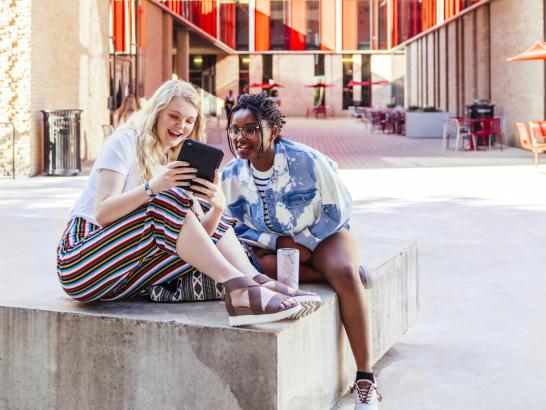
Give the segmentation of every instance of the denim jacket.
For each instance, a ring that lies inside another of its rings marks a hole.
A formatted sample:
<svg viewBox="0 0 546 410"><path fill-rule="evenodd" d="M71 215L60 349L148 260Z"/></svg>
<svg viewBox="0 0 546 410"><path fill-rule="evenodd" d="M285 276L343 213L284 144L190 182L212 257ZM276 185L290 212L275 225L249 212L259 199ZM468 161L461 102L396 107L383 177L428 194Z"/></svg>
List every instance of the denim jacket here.
<svg viewBox="0 0 546 410"><path fill-rule="evenodd" d="M323 154L305 145L281 138L275 145L275 153L273 171L265 193L272 229L264 223L264 208L252 175L248 161L236 158L227 163L222 176L222 187L228 203L228 214L238 220L235 230L239 237L259 242L270 249L275 249L277 238L281 236L290 236L298 243L313 251L321 241L342 228L349 220L352 202L349 192L338 176L336 164Z"/></svg>

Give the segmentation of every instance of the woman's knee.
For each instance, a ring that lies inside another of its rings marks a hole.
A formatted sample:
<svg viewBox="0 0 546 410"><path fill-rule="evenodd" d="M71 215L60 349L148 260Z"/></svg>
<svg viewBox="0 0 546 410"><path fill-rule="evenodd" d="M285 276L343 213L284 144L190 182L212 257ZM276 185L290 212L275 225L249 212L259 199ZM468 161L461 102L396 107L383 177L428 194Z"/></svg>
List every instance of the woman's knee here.
<svg viewBox="0 0 546 410"><path fill-rule="evenodd" d="M360 280L358 272L352 266L348 265L342 265L335 268L330 272L325 275L328 279L328 281L333 288L337 292L352 291L357 288L360 283Z"/></svg>

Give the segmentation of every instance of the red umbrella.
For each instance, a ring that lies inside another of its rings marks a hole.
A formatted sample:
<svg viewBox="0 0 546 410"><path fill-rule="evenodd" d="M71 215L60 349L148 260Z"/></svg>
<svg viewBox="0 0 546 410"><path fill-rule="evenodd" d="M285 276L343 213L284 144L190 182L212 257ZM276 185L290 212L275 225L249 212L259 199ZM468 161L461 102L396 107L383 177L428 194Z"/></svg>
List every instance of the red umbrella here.
<svg viewBox="0 0 546 410"><path fill-rule="evenodd" d="M521 54L507 59L507 61L519 61L540 60L546 60L546 43L542 41L536 41L530 48Z"/></svg>
<svg viewBox="0 0 546 410"><path fill-rule="evenodd" d="M322 88L331 87L332 85L321 82L318 83L313 85L308 85L305 87L318 88Z"/></svg>
<svg viewBox="0 0 546 410"><path fill-rule="evenodd" d="M281 85L277 83L254 83L249 86L251 88L261 88L265 89L278 88L282 88L282 85Z"/></svg>
<svg viewBox="0 0 546 410"><path fill-rule="evenodd" d="M349 87L358 86L362 86L381 85L388 85L390 84L389 81L384 80L382 81L351 81L353 80L349 81L347 85Z"/></svg>

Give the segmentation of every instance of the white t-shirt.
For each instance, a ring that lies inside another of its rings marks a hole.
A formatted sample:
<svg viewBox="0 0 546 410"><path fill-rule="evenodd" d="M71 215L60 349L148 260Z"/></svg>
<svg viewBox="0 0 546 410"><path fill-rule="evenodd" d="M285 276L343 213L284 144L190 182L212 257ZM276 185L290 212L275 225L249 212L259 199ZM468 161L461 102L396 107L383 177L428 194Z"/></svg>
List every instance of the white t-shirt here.
<svg viewBox="0 0 546 410"><path fill-rule="evenodd" d="M94 164L85 187L81 195L74 205L70 212L70 219L77 217L81 217L94 224L99 225L95 217L96 194L98 185L100 170L105 169L115 171L125 176L126 180L122 192L126 192L134 188L140 184L139 173L137 158L137 142L136 131L129 129L122 129L114 132L107 140L100 155Z"/></svg>

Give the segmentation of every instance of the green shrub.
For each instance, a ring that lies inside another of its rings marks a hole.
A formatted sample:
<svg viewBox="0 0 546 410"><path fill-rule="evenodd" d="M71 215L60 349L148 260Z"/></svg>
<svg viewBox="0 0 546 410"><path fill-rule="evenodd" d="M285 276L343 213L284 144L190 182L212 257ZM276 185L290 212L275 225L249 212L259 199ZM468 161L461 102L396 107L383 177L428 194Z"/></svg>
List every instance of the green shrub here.
<svg viewBox="0 0 546 410"><path fill-rule="evenodd" d="M435 107L431 106L427 107L425 107L421 110L424 112L439 112L440 110Z"/></svg>

